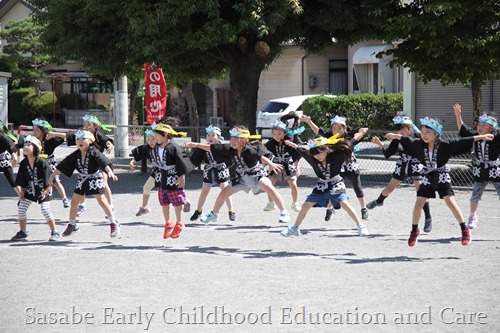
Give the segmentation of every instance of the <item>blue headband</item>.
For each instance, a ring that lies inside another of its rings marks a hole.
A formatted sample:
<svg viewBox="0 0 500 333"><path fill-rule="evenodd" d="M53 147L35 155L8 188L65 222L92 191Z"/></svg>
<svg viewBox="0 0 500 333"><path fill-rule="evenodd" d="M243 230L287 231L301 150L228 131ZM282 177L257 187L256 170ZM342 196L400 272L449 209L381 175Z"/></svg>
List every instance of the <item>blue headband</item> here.
<svg viewBox="0 0 500 333"><path fill-rule="evenodd" d="M497 121L494 117L490 116L486 115L488 114L482 114L478 119L479 122L482 122L487 124L491 126L495 129L499 128L498 127L498 123Z"/></svg>
<svg viewBox="0 0 500 333"><path fill-rule="evenodd" d="M433 118L425 117L426 118L420 119L421 126L422 125L428 127L432 129L438 133L440 136L442 133L443 129L443 125L437 120Z"/></svg>

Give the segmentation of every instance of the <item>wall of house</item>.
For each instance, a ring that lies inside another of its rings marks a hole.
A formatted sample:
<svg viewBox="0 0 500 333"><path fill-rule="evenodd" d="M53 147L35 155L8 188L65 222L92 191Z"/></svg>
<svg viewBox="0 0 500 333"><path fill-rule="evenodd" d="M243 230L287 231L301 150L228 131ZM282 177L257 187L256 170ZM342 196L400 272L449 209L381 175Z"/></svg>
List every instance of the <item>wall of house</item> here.
<svg viewBox="0 0 500 333"><path fill-rule="evenodd" d="M27 18L31 13L30 9L24 5L18 2L16 2L4 15L4 16L0 18L0 23L2 27L5 27L8 22L12 20L21 20Z"/></svg>
<svg viewBox="0 0 500 333"><path fill-rule="evenodd" d="M302 95L302 59L305 55L305 51L297 47L286 47L280 57L270 66L268 70L263 71L260 78L258 95L257 108L256 112L262 108L270 99L299 95Z"/></svg>
<svg viewBox="0 0 500 333"><path fill-rule="evenodd" d="M324 54L319 55L315 54L310 54L305 57L304 66L304 88L303 95L314 94L329 93L329 60L347 60L348 54L347 49L343 48L331 48ZM317 84L316 88L309 88L309 77L314 76L317 80Z"/></svg>

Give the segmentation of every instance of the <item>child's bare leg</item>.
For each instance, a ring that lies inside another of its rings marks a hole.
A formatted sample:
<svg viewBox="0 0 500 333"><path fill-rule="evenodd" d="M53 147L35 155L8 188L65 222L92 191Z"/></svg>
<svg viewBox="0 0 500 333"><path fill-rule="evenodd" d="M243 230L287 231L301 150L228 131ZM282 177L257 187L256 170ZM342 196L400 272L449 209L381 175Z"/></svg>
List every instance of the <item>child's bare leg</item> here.
<svg viewBox="0 0 500 333"><path fill-rule="evenodd" d="M301 209L298 214L296 220L294 224L294 226L299 227L305 218L308 212L316 203L314 202L306 202L302 204Z"/></svg>
<svg viewBox="0 0 500 333"><path fill-rule="evenodd" d="M351 218L355 223L357 225L359 225L361 222L359 218L359 217L354 209L347 200L344 200L340 202L340 204L343 210L345 210Z"/></svg>
<svg viewBox="0 0 500 333"><path fill-rule="evenodd" d="M170 218L170 204L166 204L161 206L163 215L165 220L165 223L169 222ZM181 207L183 206L178 206Z"/></svg>
<svg viewBox="0 0 500 333"><path fill-rule="evenodd" d="M174 206L174 209L176 217L176 223L181 223L182 221L182 212L183 206L181 205L177 206Z"/></svg>
<svg viewBox="0 0 500 333"><path fill-rule="evenodd" d="M280 194L279 193L271 183L265 183L261 185L261 189L268 194L269 197L276 203L278 207L281 211L286 210L284 202Z"/></svg>
<svg viewBox="0 0 500 333"><path fill-rule="evenodd" d="M273 186L275 185L278 179L274 176L268 176L269 180L270 179ZM273 202L273 200L269 194L268 195L268 202Z"/></svg>
<svg viewBox="0 0 500 333"><path fill-rule="evenodd" d="M103 176L105 188L105 195L108 202L111 207L113 207L112 194L111 190L108 183L108 177L107 173L103 172ZM109 216L111 215L106 215Z"/></svg>
<svg viewBox="0 0 500 333"><path fill-rule="evenodd" d="M382 191L381 194L386 197L390 195L397 187L400 183L401 181L397 179L393 178L392 178L387 185Z"/></svg>
<svg viewBox="0 0 500 333"><path fill-rule="evenodd" d="M429 198L423 197L417 197L417 199L414 206L412 218L413 218L412 223L414 225L418 225L421 215L422 209L425 203L428 199Z"/></svg>
<svg viewBox="0 0 500 333"><path fill-rule="evenodd" d="M106 194L96 194L95 196L98 203L103 210L105 212L106 216L110 217L114 215L112 208L112 207L109 203L105 195Z"/></svg>
<svg viewBox="0 0 500 333"><path fill-rule="evenodd" d="M291 192L292 199L293 203L296 203L298 199L298 191L297 180L295 179L288 178L287 181L289 185Z"/></svg>
<svg viewBox="0 0 500 333"><path fill-rule="evenodd" d="M210 185L206 186L207 185L203 185L202 187L198 201L197 208L198 211L202 211L202 209L206 201L206 199L211 189Z"/></svg>
<svg viewBox="0 0 500 333"><path fill-rule="evenodd" d="M74 193L72 197L72 198L70 206L69 219L71 220L75 220L77 216L78 206L79 204L84 202L85 197L82 195Z"/></svg>
<svg viewBox="0 0 500 333"><path fill-rule="evenodd" d="M213 208L213 212L217 214L224 203L229 197L239 191L240 190L234 187L228 186L221 191L217 197Z"/></svg>
<svg viewBox="0 0 500 333"><path fill-rule="evenodd" d="M233 210L233 206L231 197L228 197L225 202L229 212ZM225 182L220 184L220 187L222 190L230 185L229 184L228 182Z"/></svg>
<svg viewBox="0 0 500 333"><path fill-rule="evenodd" d="M443 198L448 207L452 212L455 218L458 222L458 223L462 223L464 222L464 218L462 212L457 204L453 195L448 195Z"/></svg>

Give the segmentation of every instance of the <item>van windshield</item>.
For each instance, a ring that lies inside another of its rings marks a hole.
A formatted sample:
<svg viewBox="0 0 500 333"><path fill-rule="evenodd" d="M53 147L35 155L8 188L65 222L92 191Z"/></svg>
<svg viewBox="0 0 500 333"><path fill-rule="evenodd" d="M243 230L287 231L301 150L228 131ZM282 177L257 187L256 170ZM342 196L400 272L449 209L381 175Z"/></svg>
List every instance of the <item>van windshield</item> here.
<svg viewBox="0 0 500 333"><path fill-rule="evenodd" d="M270 102L266 104L261 111L263 112L272 113L279 113L284 111L284 110L290 105L286 103Z"/></svg>

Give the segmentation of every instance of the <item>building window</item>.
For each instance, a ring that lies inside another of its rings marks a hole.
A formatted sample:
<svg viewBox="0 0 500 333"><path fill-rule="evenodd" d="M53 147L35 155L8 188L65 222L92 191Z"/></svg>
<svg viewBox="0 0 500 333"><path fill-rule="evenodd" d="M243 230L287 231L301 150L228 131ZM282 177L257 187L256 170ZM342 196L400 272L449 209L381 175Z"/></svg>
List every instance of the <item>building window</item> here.
<svg viewBox="0 0 500 333"><path fill-rule="evenodd" d="M329 93L335 95L341 95L349 93L347 87L348 85L348 60L329 60Z"/></svg>

